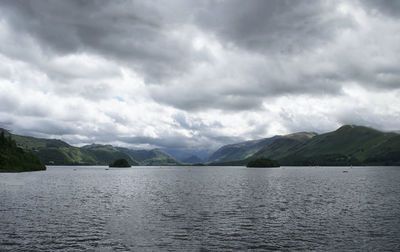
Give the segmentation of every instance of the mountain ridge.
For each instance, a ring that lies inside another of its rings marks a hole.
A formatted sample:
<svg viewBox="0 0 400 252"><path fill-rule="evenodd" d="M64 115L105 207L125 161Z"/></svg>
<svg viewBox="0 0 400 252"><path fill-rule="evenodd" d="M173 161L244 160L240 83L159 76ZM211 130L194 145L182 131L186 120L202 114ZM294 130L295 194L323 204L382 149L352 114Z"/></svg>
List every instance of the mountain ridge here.
<svg viewBox="0 0 400 252"><path fill-rule="evenodd" d="M11 135L12 139L15 140L17 146L37 157L44 165L108 165L118 159L126 159L130 165L181 165L183 164L166 153L158 149L148 150L139 150L139 152L152 154L148 158L139 162L127 151L131 149L121 148L125 150L122 152L120 147L115 147L108 144L92 144L79 147L72 146L64 141L57 139L52 139L38 138L13 134L7 130L1 129L6 134Z"/></svg>
<svg viewBox="0 0 400 252"><path fill-rule="evenodd" d="M248 141L226 145L221 147L213 153L206 164L211 165L245 165L253 159L266 158L279 161L281 165L360 165L400 165L400 135L396 132L383 132L369 127L353 125L344 125L333 131L320 134L312 132L301 132ZM166 152L160 149L144 150L137 150L121 147L117 147L107 144L94 144L76 147L58 139L47 139L16 135L2 129L6 135L10 135L18 147L35 155L43 164L52 165L106 165L118 159L126 159L130 165L142 165L146 166L157 165L180 165L198 163L201 159L195 155L188 156L182 161L176 159ZM187 152L181 152L182 156L196 152L192 150Z"/></svg>
<svg viewBox="0 0 400 252"><path fill-rule="evenodd" d="M310 132L299 132L286 135L277 135L269 138L265 138L256 140L251 140L233 144L226 145L221 147L217 151L212 154L208 161L213 163L218 162L228 162L236 160L241 160L246 159L254 155L270 144L280 139L292 139L292 141L297 141L299 142L304 141L316 135L316 133Z"/></svg>
<svg viewBox="0 0 400 252"><path fill-rule="evenodd" d="M369 127L353 125L344 125L334 131L312 136L308 134L308 139L303 137L300 138L292 134L276 138L269 142L257 152L253 155L244 159L238 159L224 160L224 162L210 162L213 165L244 165L250 161L259 158L267 158L277 160L282 165L300 166L307 165L321 165L325 166L334 165L400 165L400 135L392 132L383 132Z"/></svg>

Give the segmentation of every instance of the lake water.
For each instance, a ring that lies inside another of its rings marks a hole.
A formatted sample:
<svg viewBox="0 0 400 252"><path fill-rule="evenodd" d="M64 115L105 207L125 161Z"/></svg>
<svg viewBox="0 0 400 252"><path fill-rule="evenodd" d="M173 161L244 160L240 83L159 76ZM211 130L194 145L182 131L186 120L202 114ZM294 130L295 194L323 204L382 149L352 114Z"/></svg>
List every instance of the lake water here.
<svg viewBox="0 0 400 252"><path fill-rule="evenodd" d="M400 167L359 167L355 168L333 167L283 167L275 169L259 169L239 167L190 167L141 167L108 169L104 167L48 167L48 171L16 174L0 174L0 251L219 251L315 250L320 251L400 251Z"/></svg>

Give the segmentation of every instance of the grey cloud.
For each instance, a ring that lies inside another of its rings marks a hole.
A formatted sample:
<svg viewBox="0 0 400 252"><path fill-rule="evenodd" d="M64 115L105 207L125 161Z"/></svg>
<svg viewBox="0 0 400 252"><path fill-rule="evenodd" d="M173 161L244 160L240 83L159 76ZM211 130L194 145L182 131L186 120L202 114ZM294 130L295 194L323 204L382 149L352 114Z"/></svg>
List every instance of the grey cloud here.
<svg viewBox="0 0 400 252"><path fill-rule="evenodd" d="M17 118L13 118L12 127L14 131L18 134L35 136L40 137L47 137L56 135L58 136L67 135L78 134L78 131L74 123L68 123L45 118L38 118L30 119L23 117L19 117Z"/></svg>
<svg viewBox="0 0 400 252"><path fill-rule="evenodd" d="M244 96L238 95L223 95L219 93L214 93L210 91L206 93L197 93L189 94L182 90L177 89L172 92L171 93L171 89L161 87L160 89L154 90L153 97L158 101L167 104L172 105L177 108L188 111L198 111L210 109L219 109L229 111L238 111L260 109L262 104L262 99L255 97Z"/></svg>
<svg viewBox="0 0 400 252"><path fill-rule="evenodd" d="M343 77L332 71L322 72L316 74L306 73L313 68L318 68L318 66L282 64L283 69L270 63L247 62L255 68L248 70L245 69L236 71L237 78L233 78L229 80L224 80L219 74L224 75L223 69L216 73L215 79L207 80L200 80L189 83L182 79L180 85L164 86L155 86L151 87L151 96L158 102L164 103L186 111L198 111L210 109L218 109L228 111L254 111L262 109L263 101L270 100L281 95L311 94L316 95L337 95L341 94L342 82ZM203 81L211 81L208 83L200 83ZM233 65L238 62L232 62Z"/></svg>
<svg viewBox="0 0 400 252"><path fill-rule="evenodd" d="M252 122L251 119L248 123L249 127L249 131L248 134L251 140L252 139L259 139L264 137L267 135L267 131L269 127L269 121L260 123Z"/></svg>
<svg viewBox="0 0 400 252"><path fill-rule="evenodd" d="M279 0L229 1L124 1L88 0L48 1L2 0L0 4L1 28L5 28L0 35L0 52L1 56L0 84L16 80L16 85L8 87L4 85L2 90L12 90L13 94L0 93L0 123L28 135L49 136L60 136L77 144L84 142L118 142L122 144L174 148L213 148L250 138L266 137L271 128L281 127L290 131L329 131L343 123L359 123L383 128L386 121L387 127L396 128L398 113L390 116L384 114L384 106L380 103L375 114L370 108L362 109L341 108L337 113L317 111L311 115L304 112L301 106L284 110L288 103L296 104L295 99L319 98L318 102L335 104L335 100L346 101L346 85L358 86L372 97L371 90L385 92L398 91L400 87L400 44L396 35L400 30L398 22L399 5L398 1L344 1ZM356 20L355 15L334 11L341 2L356 8L362 7L367 10L364 27ZM192 33L202 39L205 44L204 49L194 48ZM266 115L264 120L246 121L248 113ZM96 59L87 65L76 64L85 54ZM228 125L221 119L226 113L235 125ZM295 98L283 104L278 104L283 95ZM143 116L127 112L143 108ZM124 101L116 106L114 101L120 94ZM230 136L225 132L241 132L239 136ZM268 103L273 106L270 112L264 110ZM53 100L49 106L40 98ZM23 97L26 93L37 97ZM130 90L129 81L135 82ZM166 104L168 108L161 108L160 104ZM148 138L144 132L153 136Z"/></svg>
<svg viewBox="0 0 400 252"><path fill-rule="evenodd" d="M340 15L335 12L336 5L335 1L314 1L308 0L302 1L276 0L262 1L264 0L246 1L234 0L232 1L209 1L209 7L197 16L197 20L202 26L226 40L238 46L243 47L249 50L255 50L263 52L268 52L288 54L298 53L310 47L328 43L340 29L350 27L354 24L348 16Z"/></svg>
<svg viewBox="0 0 400 252"><path fill-rule="evenodd" d="M187 129L191 129L192 127L188 121L186 117L183 113L180 113L173 115L173 119L177 122L179 126L184 128Z"/></svg>
<svg viewBox="0 0 400 252"><path fill-rule="evenodd" d="M385 15L388 15L396 18L400 17L400 2L397 0L363 0L359 2L366 8L366 10L370 12L376 10Z"/></svg>
<svg viewBox="0 0 400 252"><path fill-rule="evenodd" d="M341 125L346 124L350 124L361 125L371 127L378 129L383 129L387 131L397 130L399 127L398 119L400 116L400 112L389 114L381 114L369 108L364 108L355 108L351 111L340 111L337 116L337 120Z"/></svg>
<svg viewBox="0 0 400 252"><path fill-rule="evenodd" d="M131 144L147 144L152 146L156 146L172 148L184 148L184 147L189 145L190 143L186 137L181 136L177 135L177 136L159 138L151 137L140 136L132 137L123 137L119 138L120 141Z"/></svg>
<svg viewBox="0 0 400 252"><path fill-rule="evenodd" d="M18 109L19 105L19 101L15 100L14 97L11 97L7 94L3 92L4 93L0 94L0 110L1 112L14 113L15 110Z"/></svg>
<svg viewBox="0 0 400 252"><path fill-rule="evenodd" d="M158 137L136 136L118 136L117 139L122 143L133 145L148 145L151 147L169 148L176 149L184 149L188 148L214 150L218 148L222 145L241 141L244 139L241 137L231 136L227 136L221 135L215 132L213 128L207 127L199 129L196 133L191 136L187 136L179 133L167 133L163 134Z"/></svg>
<svg viewBox="0 0 400 252"><path fill-rule="evenodd" d="M40 41L41 48L46 52L63 55L88 51L94 53L98 53L114 60L121 61L140 72L151 82L159 83L160 78L166 78L170 76L176 76L190 66L193 59L200 60L204 58L203 54L192 51L191 44L184 40L175 37L170 33L176 26L172 17L167 16L162 13L162 7L154 3L138 1L80 1L76 0L66 1L47 1L43 0L33 1L6 0L1 2L3 9L2 14L13 27L22 34L28 34Z"/></svg>
<svg viewBox="0 0 400 252"><path fill-rule="evenodd" d="M196 131L203 131L208 128L216 129L223 128L222 124L217 121L215 121L209 124L204 123L202 120L194 116L186 115L183 113L177 113L172 116L172 117L176 123L177 122L179 127L182 128L189 130Z"/></svg>

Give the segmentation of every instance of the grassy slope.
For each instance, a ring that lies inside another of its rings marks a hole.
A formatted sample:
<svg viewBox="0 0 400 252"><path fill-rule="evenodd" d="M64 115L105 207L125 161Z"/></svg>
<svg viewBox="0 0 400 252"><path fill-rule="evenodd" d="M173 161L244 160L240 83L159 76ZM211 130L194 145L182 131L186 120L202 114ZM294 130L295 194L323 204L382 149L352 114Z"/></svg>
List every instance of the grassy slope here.
<svg viewBox="0 0 400 252"><path fill-rule="evenodd" d="M252 156L269 143L273 141L280 136L275 136L275 137L257 140L241 142L241 143L226 145L222 147L215 152L213 154L209 159L210 162L217 163L221 163L245 159Z"/></svg>
<svg viewBox="0 0 400 252"><path fill-rule="evenodd" d="M56 139L46 139L30 137L26 136L12 135L13 139L16 141L18 146L26 150L34 151L39 149L42 148L50 148L55 147L53 148L67 147L71 147L70 145L60 140Z"/></svg>

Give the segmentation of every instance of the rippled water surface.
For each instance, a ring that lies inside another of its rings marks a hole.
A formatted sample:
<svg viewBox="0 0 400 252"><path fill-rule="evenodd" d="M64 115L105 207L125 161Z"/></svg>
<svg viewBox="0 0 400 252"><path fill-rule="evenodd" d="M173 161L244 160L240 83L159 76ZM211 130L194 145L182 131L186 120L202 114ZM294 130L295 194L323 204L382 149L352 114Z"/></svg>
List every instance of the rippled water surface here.
<svg viewBox="0 0 400 252"><path fill-rule="evenodd" d="M106 167L48 167L48 171L16 174L0 174L0 251L203 251L263 251L267 250L370 251L400 251L400 167L317 168L307 167L283 167L275 169L253 169L240 167L143 167L112 169L106 171Z"/></svg>

